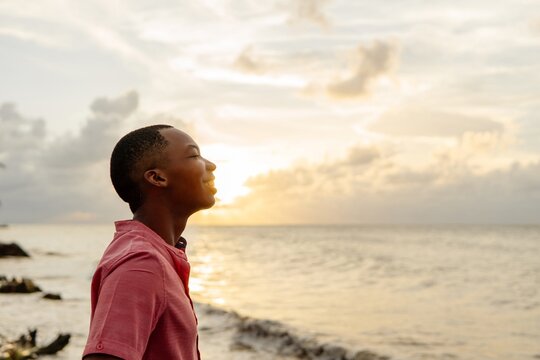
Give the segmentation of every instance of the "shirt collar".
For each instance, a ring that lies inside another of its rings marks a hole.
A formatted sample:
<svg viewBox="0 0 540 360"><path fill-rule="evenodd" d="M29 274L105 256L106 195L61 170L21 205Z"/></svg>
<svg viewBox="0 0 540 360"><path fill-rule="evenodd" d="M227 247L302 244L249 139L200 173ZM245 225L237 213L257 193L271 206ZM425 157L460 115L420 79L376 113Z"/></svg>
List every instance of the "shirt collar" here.
<svg viewBox="0 0 540 360"><path fill-rule="evenodd" d="M180 237L175 245L175 248L183 250L185 250L187 246L187 241L184 237L180 236Z"/></svg>
<svg viewBox="0 0 540 360"><path fill-rule="evenodd" d="M165 245L169 249L177 253L179 249L181 253L184 253L187 246L187 240L181 236L173 247L146 225L136 220L123 220L115 222L116 232L138 231L142 231L147 235L149 239L160 244L161 245Z"/></svg>

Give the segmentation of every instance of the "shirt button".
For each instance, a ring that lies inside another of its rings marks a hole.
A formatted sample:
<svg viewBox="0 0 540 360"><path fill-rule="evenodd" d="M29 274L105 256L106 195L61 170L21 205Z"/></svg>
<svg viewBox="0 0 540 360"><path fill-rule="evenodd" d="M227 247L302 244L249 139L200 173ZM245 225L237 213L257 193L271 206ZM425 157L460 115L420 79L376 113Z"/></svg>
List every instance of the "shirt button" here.
<svg viewBox="0 0 540 360"><path fill-rule="evenodd" d="M103 345L102 343L98 343L96 347L98 350L102 350L104 346Z"/></svg>

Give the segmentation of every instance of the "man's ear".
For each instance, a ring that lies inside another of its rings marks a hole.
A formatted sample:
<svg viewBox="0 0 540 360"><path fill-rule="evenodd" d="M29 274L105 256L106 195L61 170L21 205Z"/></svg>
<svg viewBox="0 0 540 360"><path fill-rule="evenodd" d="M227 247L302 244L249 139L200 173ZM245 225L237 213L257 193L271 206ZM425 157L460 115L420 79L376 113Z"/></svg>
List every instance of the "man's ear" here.
<svg viewBox="0 0 540 360"><path fill-rule="evenodd" d="M146 181L152 185L159 187L165 187L168 185L168 181L166 176L165 175L161 170L157 169L150 169L145 172L143 176L145 181Z"/></svg>

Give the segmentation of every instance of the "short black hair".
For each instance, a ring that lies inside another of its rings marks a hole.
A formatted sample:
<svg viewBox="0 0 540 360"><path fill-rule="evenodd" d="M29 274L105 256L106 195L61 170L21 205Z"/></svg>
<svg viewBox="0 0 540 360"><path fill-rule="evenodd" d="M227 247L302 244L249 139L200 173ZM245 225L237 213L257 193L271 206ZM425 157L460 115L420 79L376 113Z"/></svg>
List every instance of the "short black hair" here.
<svg viewBox="0 0 540 360"><path fill-rule="evenodd" d="M172 128L170 125L152 125L135 130L122 137L115 146L112 153L110 163L110 175L114 188L121 199L128 203L133 214L143 203L143 198L138 185L134 177L136 175L137 167L141 160L157 155L167 146L168 142L159 131L163 129Z"/></svg>

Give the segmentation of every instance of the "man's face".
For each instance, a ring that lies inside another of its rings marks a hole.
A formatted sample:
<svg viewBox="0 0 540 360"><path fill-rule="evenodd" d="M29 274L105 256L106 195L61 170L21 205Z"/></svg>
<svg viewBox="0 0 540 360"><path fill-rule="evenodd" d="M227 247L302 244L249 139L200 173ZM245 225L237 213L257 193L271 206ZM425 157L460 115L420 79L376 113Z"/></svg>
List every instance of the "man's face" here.
<svg viewBox="0 0 540 360"><path fill-rule="evenodd" d="M171 200L176 204L181 205L180 210L192 213L199 210L209 208L214 205L215 201L214 195L217 191L214 185L214 177L213 172L216 168L216 165L202 157L198 146L190 136L177 129L172 128L160 130L161 133L169 143L164 151L166 161L163 169L167 177L168 183L167 189L170 193Z"/></svg>

